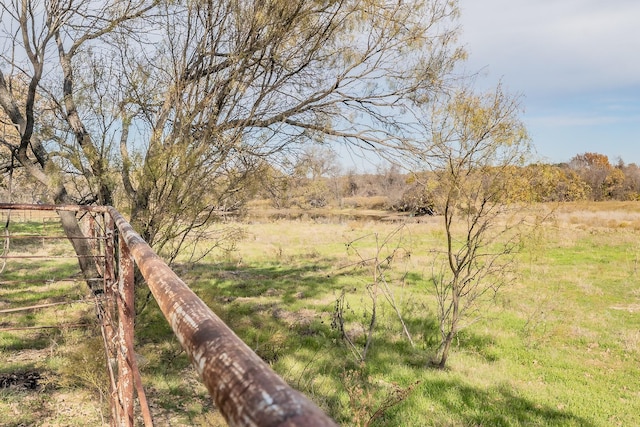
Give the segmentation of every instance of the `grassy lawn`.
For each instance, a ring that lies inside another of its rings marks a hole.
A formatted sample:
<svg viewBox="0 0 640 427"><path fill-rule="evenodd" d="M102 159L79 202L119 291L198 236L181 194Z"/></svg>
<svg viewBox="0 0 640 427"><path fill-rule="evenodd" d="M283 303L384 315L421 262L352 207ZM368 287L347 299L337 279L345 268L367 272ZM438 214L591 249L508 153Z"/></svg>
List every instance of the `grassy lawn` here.
<svg viewBox="0 0 640 427"><path fill-rule="evenodd" d="M294 387L304 392L342 425L364 425L376 414L371 425L426 426L579 426L640 425L640 203L560 204L546 223L528 238L519 259L517 281L500 291L494 304L485 309L483 318L460 333L446 371L431 369L428 363L437 343L436 304L429 280L432 269L431 249L444 243L438 216L413 219L399 230L400 223L362 217L328 219L301 215L295 219L250 218L242 225L246 234L233 250L212 253L199 264L179 263L175 270L236 333ZM97 374L101 366L97 328L0 333L2 372L37 371L50 380L38 391L10 388L0 389L0 425L44 425L100 425L106 415L103 387ZM137 353L157 425L223 425L187 359L152 300L137 319ZM1 285L0 302L5 306L80 298L85 288L72 282L67 285ZM395 249L395 256L388 274L388 293L378 295L377 322L365 363L355 355L363 349L371 311L370 285L373 280L370 265L361 261L377 255L382 260ZM3 324L40 325L51 321L90 322L92 309L79 303L55 310L0 317ZM69 275L74 266L56 262L41 267L43 276ZM1 274L3 282L27 275L28 267L17 265ZM65 417L59 399L78 412L74 422ZM414 344L409 342L391 300L398 309ZM355 350L348 345L338 326L340 318ZM69 366L96 366L85 373ZM142 302L145 290L138 290Z"/></svg>

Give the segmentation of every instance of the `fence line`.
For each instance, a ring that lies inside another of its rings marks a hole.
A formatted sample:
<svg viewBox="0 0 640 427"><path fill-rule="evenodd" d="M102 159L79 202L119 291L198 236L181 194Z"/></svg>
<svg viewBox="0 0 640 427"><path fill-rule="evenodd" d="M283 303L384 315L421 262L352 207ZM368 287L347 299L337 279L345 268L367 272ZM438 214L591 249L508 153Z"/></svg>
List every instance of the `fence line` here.
<svg viewBox="0 0 640 427"><path fill-rule="evenodd" d="M201 300L189 288L134 230L115 208L99 206L0 204L0 210L36 210L86 212L90 214L90 237L94 251L92 255L102 275L103 295L95 297L97 316L101 323L101 331L105 347L111 392L111 406L112 424L116 426L132 426L134 422L134 401L136 394L145 427L153 424L134 353L134 263L138 268L161 310L209 392L217 408L231 426L335 426L336 424L305 396L292 388L257 355Z"/></svg>

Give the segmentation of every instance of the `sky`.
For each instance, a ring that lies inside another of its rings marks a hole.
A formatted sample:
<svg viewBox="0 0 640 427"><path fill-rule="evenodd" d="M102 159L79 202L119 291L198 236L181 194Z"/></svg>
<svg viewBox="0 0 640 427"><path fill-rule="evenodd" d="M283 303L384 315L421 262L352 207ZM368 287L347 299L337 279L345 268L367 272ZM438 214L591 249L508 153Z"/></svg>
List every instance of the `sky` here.
<svg viewBox="0 0 640 427"><path fill-rule="evenodd" d="M529 131L539 160L554 163L569 161L574 155L586 152L595 152L607 155L613 165L621 158L625 163L640 163L640 0L460 0L462 32L460 40L468 52L467 71L479 71L481 84L489 86L501 81L504 88L512 94L521 96L521 103L524 110L523 119Z"/></svg>

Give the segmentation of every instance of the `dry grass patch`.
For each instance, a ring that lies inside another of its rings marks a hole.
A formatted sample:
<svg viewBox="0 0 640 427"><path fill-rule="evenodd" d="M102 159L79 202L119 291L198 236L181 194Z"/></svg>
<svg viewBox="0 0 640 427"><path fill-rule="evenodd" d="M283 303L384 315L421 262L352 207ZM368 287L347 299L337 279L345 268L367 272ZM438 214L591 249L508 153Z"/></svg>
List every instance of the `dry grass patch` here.
<svg viewBox="0 0 640 427"><path fill-rule="evenodd" d="M555 219L561 224L567 224L587 230L596 228L603 229L630 229L636 231L640 230L640 202L573 202L556 205L554 212Z"/></svg>

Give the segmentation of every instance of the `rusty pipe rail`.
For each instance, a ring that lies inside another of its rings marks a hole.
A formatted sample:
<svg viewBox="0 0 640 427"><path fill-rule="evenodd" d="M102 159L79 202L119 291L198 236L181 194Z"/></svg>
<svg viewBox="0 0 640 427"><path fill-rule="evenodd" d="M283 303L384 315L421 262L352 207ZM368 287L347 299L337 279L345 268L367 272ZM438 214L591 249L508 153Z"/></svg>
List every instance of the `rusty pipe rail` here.
<svg viewBox="0 0 640 427"><path fill-rule="evenodd" d="M51 211L90 212L99 212L103 213L108 212L109 207L103 206L75 205L63 205L37 204L26 204L4 203L0 203L0 210L22 210Z"/></svg>
<svg viewBox="0 0 640 427"><path fill-rule="evenodd" d="M147 284L165 316L210 393L217 407L231 426L334 426L337 425L313 403L299 392L293 389L241 340L235 334L219 317L212 312L164 262L134 230L119 212L109 206L108 211L114 220L121 237L126 243Z"/></svg>

